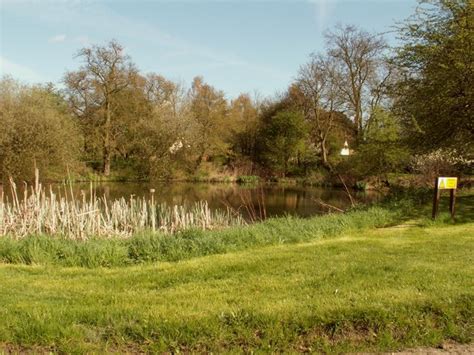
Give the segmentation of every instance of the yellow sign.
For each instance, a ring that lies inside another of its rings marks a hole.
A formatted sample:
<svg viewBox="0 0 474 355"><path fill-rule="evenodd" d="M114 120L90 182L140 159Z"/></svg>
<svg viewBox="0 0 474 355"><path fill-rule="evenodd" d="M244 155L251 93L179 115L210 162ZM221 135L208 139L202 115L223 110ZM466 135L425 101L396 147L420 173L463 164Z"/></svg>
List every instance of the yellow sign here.
<svg viewBox="0 0 474 355"><path fill-rule="evenodd" d="M439 177L438 180L438 189L457 189L457 178L455 177Z"/></svg>

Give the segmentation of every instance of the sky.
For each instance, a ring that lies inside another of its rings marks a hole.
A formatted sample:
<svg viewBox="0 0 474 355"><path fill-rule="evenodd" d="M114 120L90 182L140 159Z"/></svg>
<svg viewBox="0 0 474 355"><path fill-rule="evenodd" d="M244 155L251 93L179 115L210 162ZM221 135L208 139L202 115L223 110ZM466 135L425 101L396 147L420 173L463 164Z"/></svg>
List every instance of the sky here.
<svg viewBox="0 0 474 355"><path fill-rule="evenodd" d="M308 60L309 54L324 51L324 33L338 24L352 24L375 33L385 33L390 44L396 45L394 26L414 13L417 0L259 0L177 0L0 0L0 75L9 75L25 83L51 82L60 86L65 72L78 69L82 62L75 56L79 49L95 44L102 45L113 39L121 43L132 60L143 73L153 72L189 85L196 75L203 76L205 81L223 91L229 99L243 92L268 96L284 91L296 76L299 67Z"/></svg>

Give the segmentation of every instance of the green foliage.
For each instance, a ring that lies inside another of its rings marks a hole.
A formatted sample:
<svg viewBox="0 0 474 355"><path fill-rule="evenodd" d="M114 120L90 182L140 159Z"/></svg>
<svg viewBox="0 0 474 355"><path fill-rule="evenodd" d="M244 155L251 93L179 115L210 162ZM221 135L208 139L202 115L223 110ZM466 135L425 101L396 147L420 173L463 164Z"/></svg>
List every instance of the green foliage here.
<svg viewBox="0 0 474 355"><path fill-rule="evenodd" d="M238 176L308 177L318 169L351 175L354 180L396 172L407 167L407 157L413 152L428 153L447 148L471 162L473 153L474 49L474 6L472 0L422 0L416 14L399 29L403 43L392 60L386 60L387 46L383 38L352 26L339 26L328 32L325 51L311 56L283 95L264 100L244 94L231 101L227 100L224 93L197 76L189 89L156 74L142 75L118 42L112 41L103 46L95 45L80 50L78 55L84 62L80 68L65 74L67 107L52 87L15 88L4 81L0 100L3 128L0 132L0 161L2 177L12 174L21 179L30 179L35 164L47 178L64 178L67 166L76 171L79 144L82 149L81 159L90 170L81 172L86 177L101 172L107 179L136 180L170 179L231 180ZM346 139L355 153L348 160L338 154ZM462 170L468 173L473 169L467 164ZM73 114L75 124L68 117ZM83 132L77 133L76 124Z"/></svg>
<svg viewBox="0 0 474 355"><path fill-rule="evenodd" d="M379 106L374 109L372 113L371 118L367 125L365 133L365 137L367 141L374 141L382 143L385 142L395 142L401 140L401 126L399 121L395 115L389 111Z"/></svg>
<svg viewBox="0 0 474 355"><path fill-rule="evenodd" d="M52 88L38 86L32 87L22 86L9 78L5 78L0 81L0 107L2 126L0 137L0 178L5 179L10 176L27 180L32 180L34 176L34 167L40 169L45 179L64 179L69 169L72 173L80 167L78 161L80 154L80 133L68 112L65 102Z"/></svg>
<svg viewBox="0 0 474 355"><path fill-rule="evenodd" d="M254 184L258 183L260 179L258 176L252 175L240 175L242 176L238 176L236 181L239 183L244 184Z"/></svg>
<svg viewBox="0 0 474 355"><path fill-rule="evenodd" d="M179 166L186 166L186 148L183 142L184 136L182 129L186 108L182 107L183 94L179 85L167 80L160 76L151 74L145 77L137 76L134 86L119 96L127 95L119 101L122 108L119 117L123 123L123 127L119 142L120 149L117 153L123 161L124 168L131 167L135 172L136 176L148 179L165 179L172 178ZM114 166L117 168L117 161Z"/></svg>
<svg viewBox="0 0 474 355"><path fill-rule="evenodd" d="M366 182L362 181L357 181L354 187L358 190L363 191L367 190L368 186Z"/></svg>
<svg viewBox="0 0 474 355"><path fill-rule="evenodd" d="M354 175L355 176L360 178L373 176L379 177L391 172L398 171L409 162L410 155L408 150L397 142L389 142L369 141L369 142L361 144L357 147L357 152L346 161L345 166L349 165L349 168Z"/></svg>
<svg viewBox="0 0 474 355"><path fill-rule="evenodd" d="M441 147L449 147L472 153L474 130L474 63L474 3L470 0L435 0L422 2L416 16L410 18L400 30L404 43L399 49L396 61L403 75L398 85L398 93L397 107L409 136L411 145L421 151L428 151Z"/></svg>
<svg viewBox="0 0 474 355"><path fill-rule="evenodd" d="M228 149L227 142L227 138L229 131L225 123L227 108L227 103L224 97L224 93L205 83L201 77L196 77L193 82L190 93L191 107L190 105L191 117L190 125L191 145L194 163L193 172L198 169L205 158L210 155L217 155L225 153Z"/></svg>
<svg viewBox="0 0 474 355"><path fill-rule="evenodd" d="M341 170L349 170L355 177L360 178L370 177L374 176L378 178L390 172L396 172L400 170L408 164L410 156L410 152L408 148L401 143L401 130L400 125L395 116L389 112L379 107L374 110L371 118L370 123L366 128L365 137L365 141L358 145L354 154L344 161L338 169Z"/></svg>
<svg viewBox="0 0 474 355"><path fill-rule="evenodd" d="M290 159L296 160L299 153L303 151L308 132L307 126L303 116L297 112L285 111L281 111L271 117L268 121L264 123L261 134L264 144L264 150L263 155L265 160L269 166L285 175L289 172L290 164Z"/></svg>

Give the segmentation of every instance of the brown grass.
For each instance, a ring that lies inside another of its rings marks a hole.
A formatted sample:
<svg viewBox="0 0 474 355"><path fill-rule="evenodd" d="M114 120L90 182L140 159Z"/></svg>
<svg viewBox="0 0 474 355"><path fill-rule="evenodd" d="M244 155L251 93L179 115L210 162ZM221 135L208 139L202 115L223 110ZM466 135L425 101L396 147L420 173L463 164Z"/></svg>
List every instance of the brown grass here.
<svg viewBox="0 0 474 355"><path fill-rule="evenodd" d="M80 199L74 196L72 185L64 185L63 190L53 191L52 187L45 189L39 181L39 174L36 170L36 177L34 186L29 186L25 183L23 194L19 193L15 182L10 178L11 201L4 193L0 191L0 236L10 235L19 238L29 235L45 234L50 235L62 235L75 239L86 239L92 237L128 237L137 232L148 230L156 232L172 233L192 228L198 228L206 230L233 225L244 224L243 218L228 211L215 211L210 209L206 201L200 201L189 207L179 206L169 206L155 201L154 191L151 191L151 199L137 198L132 195L128 199L122 198L110 202L105 196L97 196L95 189L91 186L89 192L81 191Z"/></svg>

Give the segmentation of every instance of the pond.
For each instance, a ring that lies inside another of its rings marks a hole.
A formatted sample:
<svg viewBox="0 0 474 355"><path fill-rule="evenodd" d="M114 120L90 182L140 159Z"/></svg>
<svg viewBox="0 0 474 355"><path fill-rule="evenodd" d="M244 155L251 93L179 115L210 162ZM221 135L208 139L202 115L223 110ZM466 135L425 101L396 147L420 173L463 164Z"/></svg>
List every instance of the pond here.
<svg viewBox="0 0 474 355"><path fill-rule="evenodd" d="M295 185L262 184L258 185L243 185L228 183L211 183L161 182L159 183L94 183L94 188L98 196L105 196L109 201L123 197L128 198L132 195L136 197L151 197L150 189L154 189L154 199L158 202L163 202L169 205L179 205L188 206L197 201L206 200L212 210L230 208L241 213L246 218L253 214L259 217L265 213L266 217L282 216L287 214L305 217L326 213L329 209L320 202L342 209L350 206L350 201L344 189ZM380 200L381 194L374 192L351 192L359 202L368 203ZM89 193L90 183L76 183L73 187L74 194L79 197L82 191ZM64 191L64 185L53 185L54 190L60 189ZM8 194L10 187L4 186L5 193ZM45 186L49 190L49 185Z"/></svg>

